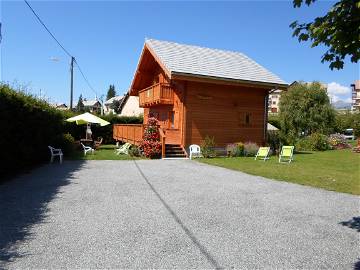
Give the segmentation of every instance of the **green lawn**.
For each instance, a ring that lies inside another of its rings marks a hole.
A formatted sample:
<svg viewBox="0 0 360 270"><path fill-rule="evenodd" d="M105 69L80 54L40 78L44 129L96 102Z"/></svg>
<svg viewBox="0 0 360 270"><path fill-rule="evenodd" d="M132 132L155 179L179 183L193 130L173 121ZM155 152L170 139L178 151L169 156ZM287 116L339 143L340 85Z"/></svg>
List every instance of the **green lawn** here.
<svg viewBox="0 0 360 270"><path fill-rule="evenodd" d="M316 152L298 153L294 155L295 160L290 164L279 164L277 157L272 156L270 160L265 161L255 161L254 158L247 157L229 158L198 159L200 162L245 172L249 174L262 176L268 178L321 188L335 191L360 195L360 154L356 154L348 150L336 150L320 152Z"/></svg>
<svg viewBox="0 0 360 270"><path fill-rule="evenodd" d="M97 150L95 150L94 154L91 154L91 152L88 152L85 157L83 151L78 150L73 153L68 159L77 160L121 160L140 159L135 157L131 157L127 155L116 155L114 149L115 151L115 145L103 145Z"/></svg>

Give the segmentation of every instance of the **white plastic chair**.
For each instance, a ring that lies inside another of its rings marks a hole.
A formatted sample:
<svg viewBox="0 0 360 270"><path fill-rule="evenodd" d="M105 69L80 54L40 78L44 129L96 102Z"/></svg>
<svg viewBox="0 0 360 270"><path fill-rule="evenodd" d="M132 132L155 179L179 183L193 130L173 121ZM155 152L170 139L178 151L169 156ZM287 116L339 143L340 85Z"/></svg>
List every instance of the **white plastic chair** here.
<svg viewBox="0 0 360 270"><path fill-rule="evenodd" d="M189 148L189 153L190 151L189 155L190 161L192 158L193 157L201 157L201 150L199 145L193 144L194 145L190 145Z"/></svg>
<svg viewBox="0 0 360 270"><path fill-rule="evenodd" d="M94 153L94 149L88 146L86 146L82 143L80 144L82 145L84 152L84 156L86 156L87 152L91 152L93 154Z"/></svg>
<svg viewBox="0 0 360 270"><path fill-rule="evenodd" d="M57 149L53 147L49 146L47 147L50 149L51 157L50 161L52 164L55 156L59 156L60 163L62 163L63 159L63 154L61 149Z"/></svg>
<svg viewBox="0 0 360 270"><path fill-rule="evenodd" d="M131 144L129 143L125 143L125 144L121 146L117 149L116 148L115 152L117 155L123 154L128 155L128 152L131 146Z"/></svg>

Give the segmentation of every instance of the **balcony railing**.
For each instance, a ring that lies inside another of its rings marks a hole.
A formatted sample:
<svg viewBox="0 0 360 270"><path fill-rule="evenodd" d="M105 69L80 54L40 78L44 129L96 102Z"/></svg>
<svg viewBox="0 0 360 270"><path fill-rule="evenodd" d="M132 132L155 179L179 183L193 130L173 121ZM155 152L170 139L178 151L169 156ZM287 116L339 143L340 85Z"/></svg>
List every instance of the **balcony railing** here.
<svg viewBox="0 0 360 270"><path fill-rule="evenodd" d="M116 141L127 142L136 145L140 145L140 144L143 140L144 127L147 125L139 124L114 124L113 127L113 137ZM165 156L165 145L166 137L164 132L162 128L159 127L160 143L161 141L162 149L162 158L166 157Z"/></svg>
<svg viewBox="0 0 360 270"><path fill-rule="evenodd" d="M139 103L140 107L148 107L156 105L167 104L173 104L173 98L174 92L170 84L162 83L158 83L140 91L139 92Z"/></svg>
<svg viewBox="0 0 360 270"><path fill-rule="evenodd" d="M114 124L113 127L113 138L117 141L127 142L135 145L139 145L143 139L144 128L144 124Z"/></svg>

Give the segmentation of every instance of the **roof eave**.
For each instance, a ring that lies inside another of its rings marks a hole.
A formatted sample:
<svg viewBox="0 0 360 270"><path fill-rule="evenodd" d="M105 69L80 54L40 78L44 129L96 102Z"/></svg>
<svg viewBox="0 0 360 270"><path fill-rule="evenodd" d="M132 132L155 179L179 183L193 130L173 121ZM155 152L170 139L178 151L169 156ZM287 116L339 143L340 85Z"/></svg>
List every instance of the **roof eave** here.
<svg viewBox="0 0 360 270"><path fill-rule="evenodd" d="M289 85L285 83L284 84L278 83L265 82L257 81L243 80L228 78L212 76L197 74L180 72L172 71L171 74L171 78L174 79L182 80L197 81L206 81L211 82L211 81L219 83L223 82L226 83L241 85L247 85L255 87L260 86L273 89L274 88L278 89L285 90L289 87Z"/></svg>

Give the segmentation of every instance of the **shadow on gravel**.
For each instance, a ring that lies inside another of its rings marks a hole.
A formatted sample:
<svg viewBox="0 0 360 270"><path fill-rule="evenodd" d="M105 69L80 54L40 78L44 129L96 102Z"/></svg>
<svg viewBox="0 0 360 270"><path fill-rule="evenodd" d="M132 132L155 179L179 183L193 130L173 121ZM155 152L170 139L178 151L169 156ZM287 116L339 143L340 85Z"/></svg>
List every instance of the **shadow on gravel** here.
<svg viewBox="0 0 360 270"><path fill-rule="evenodd" d="M63 186L68 185L73 178L72 174L82 168L83 161L73 161L71 162L65 162L61 165L57 163L46 165L31 172L17 177L12 180L0 185L0 269L2 264L12 260L17 257L25 256L27 254L19 254L13 246L16 242L21 241L25 238L31 237L30 232L31 227L35 224L41 223L47 215L47 204L59 193L59 189Z"/></svg>
<svg viewBox="0 0 360 270"><path fill-rule="evenodd" d="M358 232L360 232L360 217L353 217L353 218L347 221L343 221L338 224L340 224L349 228L354 229ZM360 259L358 259L358 260L354 265L354 270L360 270Z"/></svg>
<svg viewBox="0 0 360 270"><path fill-rule="evenodd" d="M360 258L359 261L354 264L354 270L360 270Z"/></svg>
<svg viewBox="0 0 360 270"><path fill-rule="evenodd" d="M340 224L344 226L349 227L349 228L357 230L357 232L360 232L360 217L354 217L348 221L343 221L338 224Z"/></svg>
<svg viewBox="0 0 360 270"><path fill-rule="evenodd" d="M193 243L200 251L212 266L216 269L222 269L219 264L206 248L202 245L196 237L182 221L172 209L161 196L154 187L145 175L135 160L134 161L135 165L143 178L146 181L150 188L158 198L171 215L183 230Z"/></svg>

